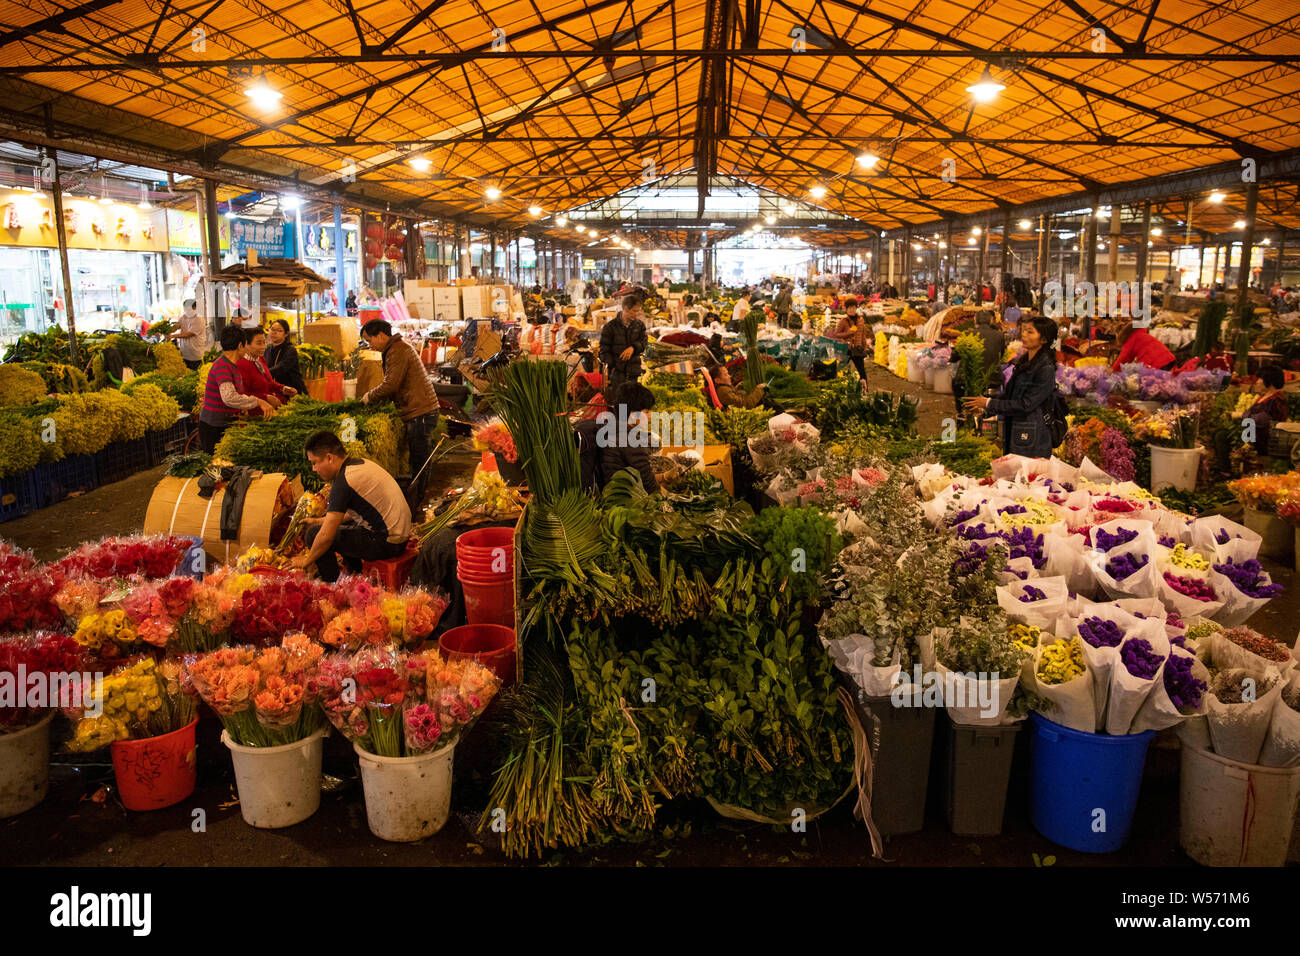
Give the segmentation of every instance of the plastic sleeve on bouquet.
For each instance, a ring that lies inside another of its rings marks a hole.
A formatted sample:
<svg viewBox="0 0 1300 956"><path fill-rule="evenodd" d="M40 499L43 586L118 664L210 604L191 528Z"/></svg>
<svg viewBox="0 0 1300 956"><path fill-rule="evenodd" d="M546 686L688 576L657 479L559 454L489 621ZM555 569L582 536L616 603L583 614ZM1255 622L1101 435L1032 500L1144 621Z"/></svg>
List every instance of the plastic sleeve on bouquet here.
<svg viewBox="0 0 1300 956"><path fill-rule="evenodd" d="M1275 703L1268 731L1259 758L1260 765L1268 767L1291 768L1300 766L1300 698L1300 670L1288 672L1286 683Z"/></svg>
<svg viewBox="0 0 1300 956"><path fill-rule="evenodd" d="M1077 731L1089 733L1095 732L1096 718L1092 678L1085 663L1075 676L1059 683L1046 683L1039 677L1045 654L1050 657L1049 648L1056 648L1055 654L1060 652L1059 645L1079 640L1075 638L1063 638L1041 645L1035 653L1033 670L1029 674L1030 686L1026 688L1056 705L1053 709L1044 712L1044 716L1055 723Z"/></svg>
<svg viewBox="0 0 1300 956"><path fill-rule="evenodd" d="M1118 658L1111 671L1110 691L1105 714L1105 731L1112 735L1125 735L1129 733L1133 719L1155 687L1161 686L1162 672L1170 651L1170 646L1163 627L1163 620L1138 621L1138 626L1129 631L1117 649ZM1134 674L1134 668L1147 668Z"/></svg>
<svg viewBox="0 0 1300 956"><path fill-rule="evenodd" d="M1197 734L1193 733L1189 742L1208 748L1210 744L1204 718L1208 704L1209 671L1190 653L1174 646L1171 650L1160 680L1147 697L1133 720L1130 731L1135 734L1149 730L1158 731L1177 726L1183 738L1183 725L1199 720L1199 730L1204 736L1203 744ZM1200 689L1195 705L1185 703L1181 708L1172 699L1168 689L1172 671L1179 670L1170 666L1176 661L1190 661L1190 679Z"/></svg>

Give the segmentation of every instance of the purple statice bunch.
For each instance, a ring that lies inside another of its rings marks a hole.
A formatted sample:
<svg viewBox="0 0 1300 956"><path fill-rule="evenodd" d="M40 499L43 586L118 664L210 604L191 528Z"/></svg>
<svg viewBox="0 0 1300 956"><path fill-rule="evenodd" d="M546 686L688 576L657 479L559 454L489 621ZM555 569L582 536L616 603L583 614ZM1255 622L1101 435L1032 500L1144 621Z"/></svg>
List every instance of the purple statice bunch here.
<svg viewBox="0 0 1300 956"><path fill-rule="evenodd" d="M1223 545L1228 544L1231 539L1230 538L1228 531L1225 527L1221 527L1215 535L1215 540L1218 544ZM1234 537L1240 538L1240 534Z"/></svg>
<svg viewBox="0 0 1300 956"><path fill-rule="evenodd" d="M1108 474L1119 481L1133 480L1136 474L1134 453L1122 434L1114 429L1108 428L1103 431L1100 444L1101 459L1100 466Z"/></svg>
<svg viewBox="0 0 1300 956"><path fill-rule="evenodd" d="M1192 675L1192 658L1181 655L1171 655L1166 663L1163 676L1165 690L1174 706L1180 710L1195 710L1200 706L1202 694L1207 688L1206 684Z"/></svg>
<svg viewBox="0 0 1300 956"><path fill-rule="evenodd" d="M998 514L1020 514L1027 513L1028 509L1022 504L1015 503L1010 505L1004 506L998 509Z"/></svg>
<svg viewBox="0 0 1300 956"><path fill-rule="evenodd" d="M1250 559L1240 563L1235 563L1230 556L1224 563L1214 565L1214 569L1230 579L1236 588L1248 597L1259 599L1273 598L1282 593L1284 589L1281 585L1265 581L1265 575L1258 560Z"/></svg>
<svg viewBox="0 0 1300 956"><path fill-rule="evenodd" d="M1145 566L1149 563L1149 556L1144 554L1137 556L1129 553L1125 553L1111 558L1107 563L1105 567L1106 572L1117 582L1125 579Z"/></svg>
<svg viewBox="0 0 1300 956"><path fill-rule="evenodd" d="M1176 546L1177 542L1175 538L1171 536L1162 534L1158 537L1158 542L1161 546L1172 549Z"/></svg>
<svg viewBox="0 0 1300 956"><path fill-rule="evenodd" d="M983 522L974 525L970 525L957 529L957 537L967 540L984 540L998 536L999 532L988 528Z"/></svg>
<svg viewBox="0 0 1300 956"><path fill-rule="evenodd" d="M1164 658L1155 652L1147 638L1134 638L1123 645L1120 652L1120 657L1129 673L1136 677L1144 679L1153 679L1157 672Z"/></svg>
<svg viewBox="0 0 1300 956"><path fill-rule="evenodd" d="M1019 598L1020 601L1027 603L1043 600L1046 596L1045 592L1031 585L1026 585L1023 589L1022 593Z"/></svg>
<svg viewBox="0 0 1300 956"><path fill-rule="evenodd" d="M1112 533L1100 528L1095 529L1094 539L1096 545L1102 552L1108 552L1117 546L1123 545L1136 539L1139 535L1137 530L1120 527L1117 533Z"/></svg>
<svg viewBox="0 0 1300 956"><path fill-rule="evenodd" d="M1169 637L1171 645L1175 645L1187 650L1185 634L1178 634Z"/></svg>
<svg viewBox="0 0 1300 956"><path fill-rule="evenodd" d="M962 524L978 515L980 511L979 505L977 507L958 511L949 518L948 525L951 527Z"/></svg>
<svg viewBox="0 0 1300 956"><path fill-rule="evenodd" d="M1022 581L1028 579L1028 571L1021 570L1017 570L1007 566L1003 571L1013 576ZM1023 597L1019 600L1025 600Z"/></svg>
<svg viewBox="0 0 1300 956"><path fill-rule="evenodd" d="M1022 526L1011 532L1004 532L1002 536L1009 546L1009 558L1029 557L1035 569L1041 570L1045 565L1047 560L1043 550L1044 539L1042 532L1035 535L1029 526Z"/></svg>
<svg viewBox="0 0 1300 956"><path fill-rule="evenodd" d="M1189 391L1215 391L1219 390L1224 380L1230 373L1224 370L1201 368L1179 374L1176 379Z"/></svg>
<svg viewBox="0 0 1300 956"><path fill-rule="evenodd" d="M1113 621L1096 616L1092 616L1080 621L1077 628L1081 637L1090 645L1097 648L1118 646L1122 642L1124 634L1121 628Z"/></svg>
<svg viewBox="0 0 1300 956"><path fill-rule="evenodd" d="M988 546L976 542L969 545L958 557L954 564L954 572L957 578L963 578L976 572L983 567L988 558Z"/></svg>

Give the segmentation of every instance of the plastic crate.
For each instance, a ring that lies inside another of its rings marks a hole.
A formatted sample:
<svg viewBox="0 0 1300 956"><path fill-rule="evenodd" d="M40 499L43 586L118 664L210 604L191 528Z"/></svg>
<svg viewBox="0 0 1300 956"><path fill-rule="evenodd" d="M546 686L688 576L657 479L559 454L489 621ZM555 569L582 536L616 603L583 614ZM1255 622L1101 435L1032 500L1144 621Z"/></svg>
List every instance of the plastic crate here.
<svg viewBox="0 0 1300 956"><path fill-rule="evenodd" d="M945 715L947 730L947 766L946 813L949 827L953 833L961 835L997 835L1001 833L1016 737L1020 729L1020 724L986 726L957 724Z"/></svg>
<svg viewBox="0 0 1300 956"><path fill-rule="evenodd" d="M168 429L148 433L145 438L148 448L150 466L157 466L170 456L184 451L192 433L191 426L193 419L191 415L180 418Z"/></svg>
<svg viewBox="0 0 1300 956"><path fill-rule="evenodd" d="M36 485L39 507L44 508L61 501L73 494L89 492L99 486L95 457L91 455L71 455L55 463L39 465L35 471Z"/></svg>
<svg viewBox="0 0 1300 956"><path fill-rule="evenodd" d="M150 467L148 439L142 438L128 441L111 443L94 455L96 468L101 485L113 483Z"/></svg>
<svg viewBox="0 0 1300 956"><path fill-rule="evenodd" d="M37 492L36 477L36 469L18 475L0 478L0 524L24 516L40 506Z"/></svg>

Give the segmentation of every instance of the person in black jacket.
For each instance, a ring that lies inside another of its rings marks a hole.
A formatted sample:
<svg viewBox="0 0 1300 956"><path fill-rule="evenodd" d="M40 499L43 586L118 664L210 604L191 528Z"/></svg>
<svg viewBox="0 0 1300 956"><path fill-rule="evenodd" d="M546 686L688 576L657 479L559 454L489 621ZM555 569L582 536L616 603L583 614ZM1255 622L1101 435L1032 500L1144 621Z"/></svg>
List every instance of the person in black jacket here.
<svg viewBox="0 0 1300 956"><path fill-rule="evenodd" d="M639 289L634 289L623 297L622 310L617 318L606 323L601 331L599 357L607 370L610 393L616 394L619 386L625 382L636 382L642 372L642 357L647 345L647 332L641 316L645 293Z"/></svg>
<svg viewBox="0 0 1300 956"><path fill-rule="evenodd" d="M1058 332L1057 324L1049 318L1037 317L1020 324L1020 338L1026 350L1012 360L1010 378L997 397L965 396L964 402L968 408L1004 417L1003 453L1036 458L1049 458L1052 452L1051 426L1048 419L1057 391L1055 342Z"/></svg>
<svg viewBox="0 0 1300 956"><path fill-rule="evenodd" d="M289 322L284 319L276 319L269 326L268 335L270 342L265 351L264 358L274 380L281 385L291 387L300 395L307 395L307 389L301 373L298 355L291 341Z"/></svg>
<svg viewBox="0 0 1300 956"><path fill-rule="evenodd" d="M651 493L658 491L658 482L650 461L653 437L650 433L646 414L654 405L654 395L646 388L633 380L622 385L608 411L598 417L598 429L593 437L599 452L599 474L597 483L601 488L621 469L632 468L640 473L644 488Z"/></svg>

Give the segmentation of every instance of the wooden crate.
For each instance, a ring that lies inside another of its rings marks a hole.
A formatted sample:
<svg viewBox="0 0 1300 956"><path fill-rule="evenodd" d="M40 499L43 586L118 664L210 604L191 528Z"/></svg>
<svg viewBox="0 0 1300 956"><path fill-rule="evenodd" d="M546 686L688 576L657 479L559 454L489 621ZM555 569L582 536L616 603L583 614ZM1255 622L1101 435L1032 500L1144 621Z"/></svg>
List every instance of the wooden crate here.
<svg viewBox="0 0 1300 956"><path fill-rule="evenodd" d="M226 487L219 487L209 499L198 495L198 479L163 477L156 486L147 508L143 528L145 534L165 533L189 536L201 540L208 555L219 563L228 564L252 545L269 546L272 529L285 509L280 499L280 491L287 479L283 473L271 473L255 478L247 490L238 540L222 541L220 533L220 520ZM303 490L300 479L295 478L287 483L292 500L296 502Z"/></svg>

